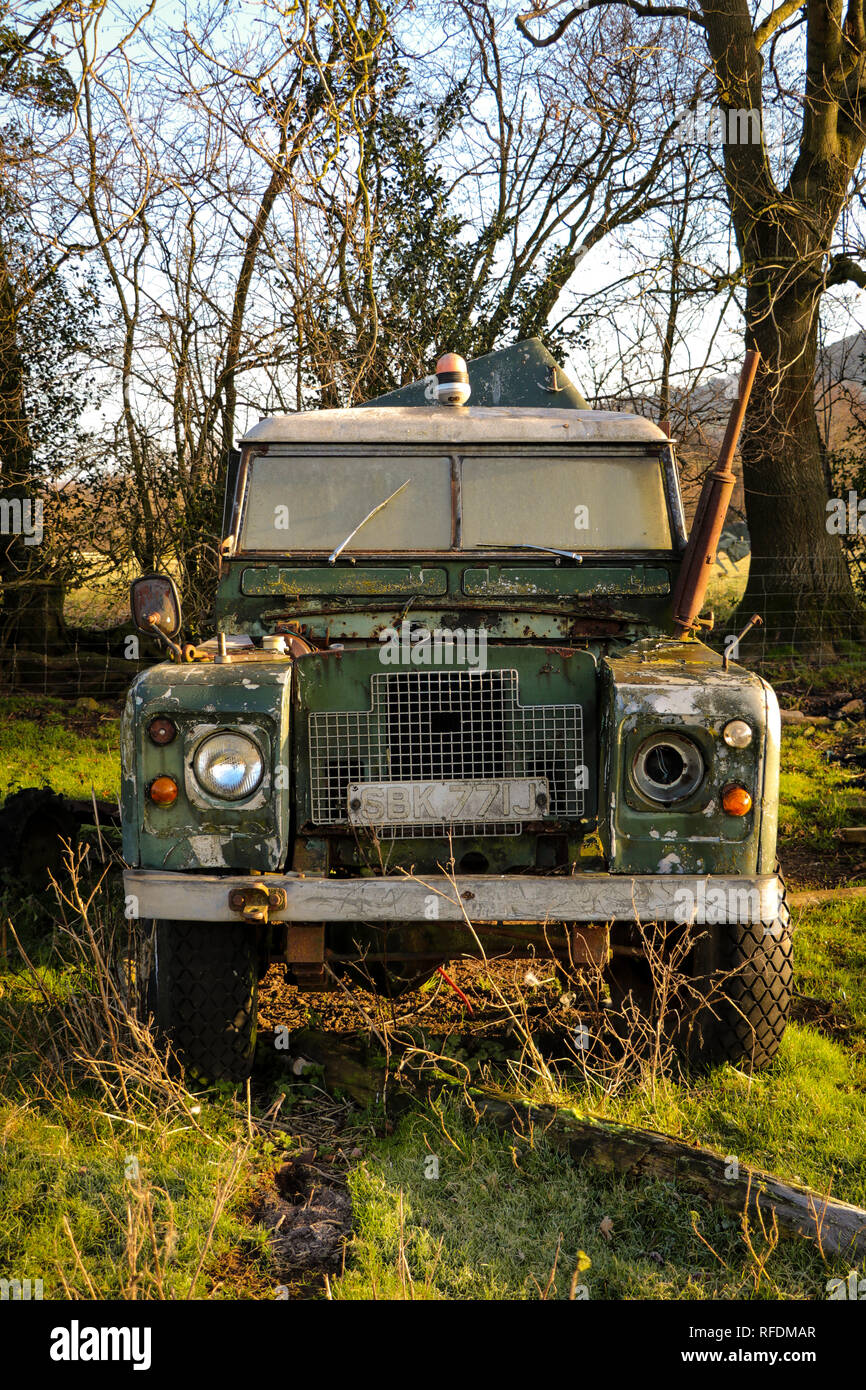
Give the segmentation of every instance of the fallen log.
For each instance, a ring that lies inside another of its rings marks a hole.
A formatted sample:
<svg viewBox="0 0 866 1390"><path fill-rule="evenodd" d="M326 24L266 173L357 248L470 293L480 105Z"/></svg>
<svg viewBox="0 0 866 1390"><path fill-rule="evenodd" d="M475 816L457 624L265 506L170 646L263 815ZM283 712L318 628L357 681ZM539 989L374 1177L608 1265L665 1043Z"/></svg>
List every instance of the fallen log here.
<svg viewBox="0 0 866 1390"><path fill-rule="evenodd" d="M401 1081L417 1095L433 1090L460 1098L477 1116L533 1142L540 1137L575 1160L638 1181L651 1179L664 1181L770 1229L774 1216L781 1234L809 1239L827 1254L848 1256L853 1260L866 1254L866 1211L801 1185L783 1182L774 1175L661 1133L498 1095L487 1089L462 1084L441 1072L411 1071L404 1065L400 1071ZM382 1055L369 1055L364 1038L306 1030L292 1036L291 1051L323 1065L327 1087L337 1087L364 1105L384 1092L385 1074Z"/></svg>
<svg viewBox="0 0 866 1390"><path fill-rule="evenodd" d="M468 1088L468 1098L480 1114L501 1128L524 1134L544 1135L547 1141L577 1161L586 1160L598 1168L638 1180L651 1178L668 1182L738 1214L770 1227L775 1216L780 1232L810 1239L826 1254L847 1255L854 1259L866 1254L866 1210L831 1198L807 1187L786 1183L770 1174L720 1156L704 1148L689 1145L665 1135L612 1122L576 1116L567 1111L500 1098L475 1088Z"/></svg>
<svg viewBox="0 0 866 1390"><path fill-rule="evenodd" d="M866 897L866 885L861 886L845 887L817 890L806 890L788 894L788 905L793 908L803 908L824 905L828 903L862 898Z"/></svg>

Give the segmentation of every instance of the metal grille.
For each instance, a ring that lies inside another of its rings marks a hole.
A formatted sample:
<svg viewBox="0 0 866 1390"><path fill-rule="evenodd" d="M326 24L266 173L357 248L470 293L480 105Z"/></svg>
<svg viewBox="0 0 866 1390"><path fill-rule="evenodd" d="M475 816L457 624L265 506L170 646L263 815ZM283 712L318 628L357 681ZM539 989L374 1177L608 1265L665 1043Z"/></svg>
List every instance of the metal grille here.
<svg viewBox="0 0 866 1390"><path fill-rule="evenodd" d="M583 815L586 774L583 751L582 711L580 705L519 705L517 670L441 671L395 672L371 677L372 708L367 712L329 711L310 713L312 820L318 824L347 825L347 787L354 782L418 782L543 777L549 782L550 802L546 818L578 819ZM463 835L520 834L521 825L510 822L437 826L384 826L379 833L388 837Z"/></svg>

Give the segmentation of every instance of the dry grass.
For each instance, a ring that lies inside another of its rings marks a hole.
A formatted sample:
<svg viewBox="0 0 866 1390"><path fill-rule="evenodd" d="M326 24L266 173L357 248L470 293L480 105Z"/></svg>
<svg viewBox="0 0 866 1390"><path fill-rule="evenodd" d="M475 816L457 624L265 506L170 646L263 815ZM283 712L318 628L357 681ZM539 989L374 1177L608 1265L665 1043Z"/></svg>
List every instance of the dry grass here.
<svg viewBox="0 0 866 1390"><path fill-rule="evenodd" d="M27 1100L5 1107L3 1146L7 1161L7 1247L19 1251L0 1260L38 1260L42 1271L53 1271L54 1296L77 1298L167 1299L201 1297L212 1283L210 1266L228 1239L227 1207L238 1204L250 1177L254 1139L226 1097L192 1093L167 1045L157 1040L140 1004L141 940L135 924L124 921L105 886L106 867L92 873L86 855L66 847L67 877L53 885L58 905L51 948L27 946L11 921L7 923L9 952L19 955L18 969L3 994L0 1024L13 1040L0 1100L18 1090ZM46 1203L41 1193L52 1170L67 1197Z"/></svg>

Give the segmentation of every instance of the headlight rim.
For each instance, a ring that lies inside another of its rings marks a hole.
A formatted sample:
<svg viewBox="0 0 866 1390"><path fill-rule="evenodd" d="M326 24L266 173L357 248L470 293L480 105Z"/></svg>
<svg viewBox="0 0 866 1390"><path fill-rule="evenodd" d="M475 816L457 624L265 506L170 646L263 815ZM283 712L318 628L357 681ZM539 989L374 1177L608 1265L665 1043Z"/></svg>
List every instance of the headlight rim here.
<svg viewBox="0 0 866 1390"><path fill-rule="evenodd" d="M698 742L688 734L675 729L661 728L644 738L633 756L630 775L632 788L641 799L656 808L668 809L688 801L698 793L706 781L708 766L705 756ZM676 782L668 786L650 777L646 770L646 761L654 749L665 745L673 747L683 760L683 772Z"/></svg>
<svg viewBox="0 0 866 1390"><path fill-rule="evenodd" d="M198 793L219 805L227 805L239 804L252 798L260 791L265 777L266 765L265 751L257 740L245 730L234 727L218 727L210 730L197 742L191 753L189 765ZM205 780L200 769L200 760L208 745L216 740L236 738L250 746L258 763L258 774L253 784L240 792L227 793L223 790L217 790Z"/></svg>

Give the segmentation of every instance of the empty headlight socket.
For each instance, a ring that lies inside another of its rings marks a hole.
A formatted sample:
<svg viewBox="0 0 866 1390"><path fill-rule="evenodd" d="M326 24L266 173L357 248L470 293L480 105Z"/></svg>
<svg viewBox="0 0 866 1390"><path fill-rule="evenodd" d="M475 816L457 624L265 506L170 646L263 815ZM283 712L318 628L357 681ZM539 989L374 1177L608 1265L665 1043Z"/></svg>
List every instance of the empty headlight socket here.
<svg viewBox="0 0 866 1390"><path fill-rule="evenodd" d="M659 724L649 730L644 722L639 730L633 727L626 735L624 741L625 784L624 791L625 803L632 811L662 813L691 813L704 808L718 792L712 790L713 776L716 765L715 739L709 727L686 724ZM648 753L654 745L667 742L675 744L677 739L686 740L696 748L700 756L703 770L699 784L689 793L680 799L669 801L658 800L645 793L635 781L635 765L639 755Z"/></svg>

